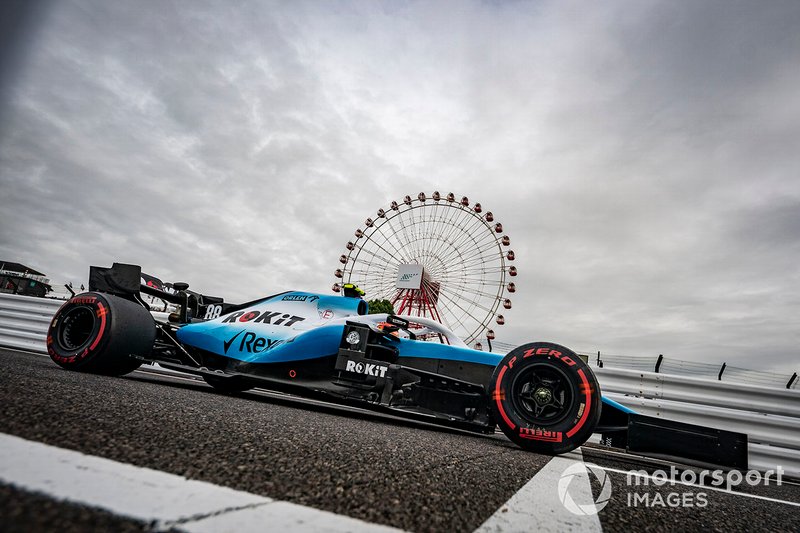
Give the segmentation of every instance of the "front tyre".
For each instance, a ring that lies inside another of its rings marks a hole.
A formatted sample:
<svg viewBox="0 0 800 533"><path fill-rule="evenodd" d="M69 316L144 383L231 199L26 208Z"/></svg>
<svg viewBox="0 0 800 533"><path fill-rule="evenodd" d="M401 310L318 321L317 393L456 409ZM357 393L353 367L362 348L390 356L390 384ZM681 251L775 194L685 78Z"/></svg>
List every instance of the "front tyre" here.
<svg viewBox="0 0 800 533"><path fill-rule="evenodd" d="M496 368L491 381L491 408L495 421L509 439L524 449L545 454L559 454L569 452L584 443L592 433L599 420L601 408L601 391L593 372L571 349L552 343L537 342L523 345L508 353Z"/></svg>
<svg viewBox="0 0 800 533"><path fill-rule="evenodd" d="M54 316L47 334L47 349L52 360L65 369L118 376L129 373L139 367L141 363L129 355L148 355L153 348L156 332L154 319L146 309L140 305L113 295L94 292L78 294L65 303Z"/></svg>

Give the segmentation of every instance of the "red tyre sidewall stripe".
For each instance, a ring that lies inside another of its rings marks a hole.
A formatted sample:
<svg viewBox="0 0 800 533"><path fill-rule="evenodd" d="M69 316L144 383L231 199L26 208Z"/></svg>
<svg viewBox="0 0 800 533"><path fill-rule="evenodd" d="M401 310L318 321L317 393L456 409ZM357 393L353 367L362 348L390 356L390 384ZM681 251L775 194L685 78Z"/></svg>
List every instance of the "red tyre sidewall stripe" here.
<svg viewBox="0 0 800 533"><path fill-rule="evenodd" d="M502 404L501 397L501 386L503 378L505 373L508 368L507 366L503 366L499 373L497 381L496 380L495 396L497 407L502 417L506 423L512 430L516 429L516 425L510 420L505 411Z"/></svg>
<svg viewBox="0 0 800 533"><path fill-rule="evenodd" d="M93 351L103 337L105 331L106 321L106 317L107 311L103 304L98 302L98 312L100 316L101 322L97 337L96 338L89 348L90 351Z"/></svg>
<svg viewBox="0 0 800 533"><path fill-rule="evenodd" d="M584 372L583 369L579 369L577 372L581 379L585 397L586 404L582 416L578 422L577 425L567 432L567 437L570 438L585 424L591 410L591 388Z"/></svg>

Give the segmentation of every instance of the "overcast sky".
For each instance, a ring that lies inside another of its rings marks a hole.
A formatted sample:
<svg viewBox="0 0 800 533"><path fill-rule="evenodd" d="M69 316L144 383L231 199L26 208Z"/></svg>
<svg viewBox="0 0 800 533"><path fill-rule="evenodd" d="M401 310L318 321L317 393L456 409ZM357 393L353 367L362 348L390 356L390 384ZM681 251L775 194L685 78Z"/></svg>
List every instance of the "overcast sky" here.
<svg viewBox="0 0 800 533"><path fill-rule="evenodd" d="M89 264L138 263L147 272L235 302L290 288L329 291L339 256L358 225L392 200L435 190L469 196L494 212L511 238L519 273L513 308L497 338L504 341L553 340L580 350L632 355L658 355L780 371L800 371L800 1L517 1L111 2L98 0L39 3L12 18L16 32L5 32L0 83L0 257L44 271L55 283L86 281Z"/></svg>

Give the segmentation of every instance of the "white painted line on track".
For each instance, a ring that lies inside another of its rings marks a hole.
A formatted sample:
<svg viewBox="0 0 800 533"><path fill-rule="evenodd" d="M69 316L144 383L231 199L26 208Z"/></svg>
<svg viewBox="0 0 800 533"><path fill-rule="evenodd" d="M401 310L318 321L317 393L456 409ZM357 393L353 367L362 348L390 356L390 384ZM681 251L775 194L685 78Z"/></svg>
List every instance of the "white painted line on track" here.
<svg viewBox="0 0 800 533"><path fill-rule="evenodd" d="M565 531L602 532L602 527L597 515L576 515L567 510L559 498L557 488L563 472L571 465L584 462L579 449L565 455L554 457L527 483L477 529L475 533L504 532L561 532ZM584 470L583 475L575 475L569 486L569 492L572 497L585 503L592 502L593 497L588 473Z"/></svg>
<svg viewBox="0 0 800 533"><path fill-rule="evenodd" d="M327 531L341 532L358 531L391 532L397 529L294 504L153 470L59 448L0 433L0 482L31 492L42 493L53 498L104 510L120 516L152 524L154 530L176 529L190 533L230 531L240 533L282 530L306 532Z"/></svg>

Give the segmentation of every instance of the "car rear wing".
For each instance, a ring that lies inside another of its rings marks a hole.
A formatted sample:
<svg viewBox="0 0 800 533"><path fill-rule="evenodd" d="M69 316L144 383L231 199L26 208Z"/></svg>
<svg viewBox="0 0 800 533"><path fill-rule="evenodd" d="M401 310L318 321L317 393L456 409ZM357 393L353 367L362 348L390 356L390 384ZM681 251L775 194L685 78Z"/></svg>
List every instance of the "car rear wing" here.
<svg viewBox="0 0 800 533"><path fill-rule="evenodd" d="M89 281L89 290L112 294L144 304L139 297L141 293L156 297L178 306L177 316L174 321L181 323L187 323L196 318L206 319L218 317L233 305L224 303L223 299L205 295L188 290L189 284L179 282L173 284L174 292L169 292L141 283L142 278L141 267L133 264L113 263L111 267L90 266Z"/></svg>

